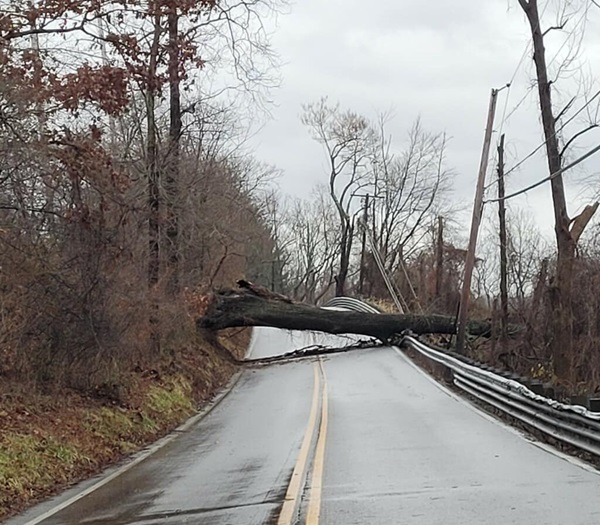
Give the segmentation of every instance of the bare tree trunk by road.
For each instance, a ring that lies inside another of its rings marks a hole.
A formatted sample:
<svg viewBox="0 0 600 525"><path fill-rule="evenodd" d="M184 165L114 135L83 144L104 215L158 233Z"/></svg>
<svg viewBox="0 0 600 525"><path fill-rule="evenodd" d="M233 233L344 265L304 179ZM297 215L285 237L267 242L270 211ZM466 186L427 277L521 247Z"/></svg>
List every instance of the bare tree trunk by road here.
<svg viewBox="0 0 600 525"><path fill-rule="evenodd" d="M504 198L505 193L504 184L504 147L505 137L503 133L500 139L500 143L498 147L498 165L497 169L498 177L498 188L499 208L498 212L499 220L500 261L500 299L501 321L501 347L504 352L506 343L508 316L508 278L507 271L508 267L507 252L506 213Z"/></svg>
<svg viewBox="0 0 600 525"><path fill-rule="evenodd" d="M573 371L573 319L572 288L575 253L577 242L595 211L595 207L588 207L577 217L570 219L568 214L562 173L551 178L551 188L555 220L555 233L557 244L557 264L556 273L550 292L550 300L555 317L551 344L555 375L562 380L571 380ZM520 5L526 15L531 29L540 108L547 156L548 167L550 174L560 173L562 159L556 127L557 118L554 114L552 103L551 88L552 83L549 79L546 61L544 39L545 34L542 30L537 0L519 0Z"/></svg>
<svg viewBox="0 0 600 525"><path fill-rule="evenodd" d="M168 45L169 108L170 112L169 143L167 166L165 181L165 189L167 209L167 220L165 240L166 246L167 261L169 268L168 284L167 288L169 293L176 294L179 290L180 283L179 274L179 215L178 210L179 202L180 145L182 129L182 116L180 91L179 28L179 18L177 12L177 6L173 5L167 19L169 40Z"/></svg>

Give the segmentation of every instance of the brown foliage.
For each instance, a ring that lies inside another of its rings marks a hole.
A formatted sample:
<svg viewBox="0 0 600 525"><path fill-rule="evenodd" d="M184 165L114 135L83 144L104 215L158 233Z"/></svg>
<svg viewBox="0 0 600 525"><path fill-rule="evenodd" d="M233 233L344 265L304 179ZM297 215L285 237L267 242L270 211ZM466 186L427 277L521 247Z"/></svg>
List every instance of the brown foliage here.
<svg viewBox="0 0 600 525"><path fill-rule="evenodd" d="M147 240L144 179L137 176L140 165L117 162L98 129L92 126L49 132L41 136L36 132L37 120L35 105L16 98L10 88L0 94L0 101L11 120L0 122L0 320L0 376L27 379L47 388L64 385L88 392L111 392L102 385L119 385L136 366L146 368L159 361L177 362L180 351L193 348L197 339L194 320L204 307L203 285L259 274L264 260L269 260L272 243L253 193L243 185L249 173L231 161L208 155L193 162L184 155L180 183L186 190L179 205L182 230L181 254L183 294L172 296L164 291L169 274L164 272L155 288L149 290L146 284ZM162 343L160 356L152 353L150 311L158 304L158 325Z"/></svg>

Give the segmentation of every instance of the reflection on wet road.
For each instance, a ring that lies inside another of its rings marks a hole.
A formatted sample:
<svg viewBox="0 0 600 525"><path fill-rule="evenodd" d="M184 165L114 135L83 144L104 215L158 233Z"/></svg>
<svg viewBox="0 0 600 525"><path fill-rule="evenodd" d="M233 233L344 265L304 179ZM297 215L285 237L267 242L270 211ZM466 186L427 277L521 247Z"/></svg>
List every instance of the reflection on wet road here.
<svg viewBox="0 0 600 525"><path fill-rule="evenodd" d="M437 386L394 349L383 348L332 355L320 360L297 361L246 370L231 393L208 415L141 463L64 509L52 514L53 502L11 521L7 525L140 524L228 524L232 525L305 523L309 525L394 524L452 525L526 523L588 525L600 523L600 475L548 452L475 410ZM262 357L324 342L315 334L293 334L271 329L257 329L252 344L252 357ZM348 344L347 339L331 338L328 343L338 346ZM42 520L35 515L50 510Z"/></svg>

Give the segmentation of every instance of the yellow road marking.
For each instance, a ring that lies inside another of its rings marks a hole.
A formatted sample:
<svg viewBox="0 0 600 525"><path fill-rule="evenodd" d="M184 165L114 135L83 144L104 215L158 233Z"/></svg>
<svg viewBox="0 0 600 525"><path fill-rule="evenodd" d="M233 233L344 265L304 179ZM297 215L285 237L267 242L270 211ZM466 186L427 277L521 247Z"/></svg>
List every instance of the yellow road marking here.
<svg viewBox="0 0 600 525"><path fill-rule="evenodd" d="M290 482L286 494L284 503L278 519L278 525L291 525L295 517L299 498L306 467L307 461L316 424L319 401L320 383L320 378L319 369L316 362L313 371L314 369L313 398L307 428L303 440L298 458L292 474Z"/></svg>
<svg viewBox="0 0 600 525"><path fill-rule="evenodd" d="M306 522L306 525L318 525L320 516L322 487L324 464L328 419L328 399L327 380L321 359L319 362L323 379L322 407L321 420L311 482L311 489Z"/></svg>

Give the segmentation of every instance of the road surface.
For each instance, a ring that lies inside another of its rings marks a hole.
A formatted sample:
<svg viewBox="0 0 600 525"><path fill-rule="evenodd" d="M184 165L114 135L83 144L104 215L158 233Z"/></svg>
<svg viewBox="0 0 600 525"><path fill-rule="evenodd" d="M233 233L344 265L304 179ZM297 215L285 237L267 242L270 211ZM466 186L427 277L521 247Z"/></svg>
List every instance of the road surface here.
<svg viewBox="0 0 600 525"><path fill-rule="evenodd" d="M397 351L389 348L354 351L317 360L296 361L245 370L234 389L204 418L142 462L97 489L63 509L73 492L9 521L8 525L87 525L163 524L244 525L305 523L309 525L395 524L436 525L501 525L531 523L538 525L591 525L600 523L600 476L594 470L548 451L475 409L437 385ZM253 357L271 355L324 342L315 335L288 333L271 329L257 329L252 345ZM339 344L339 339L329 336L328 344Z"/></svg>

